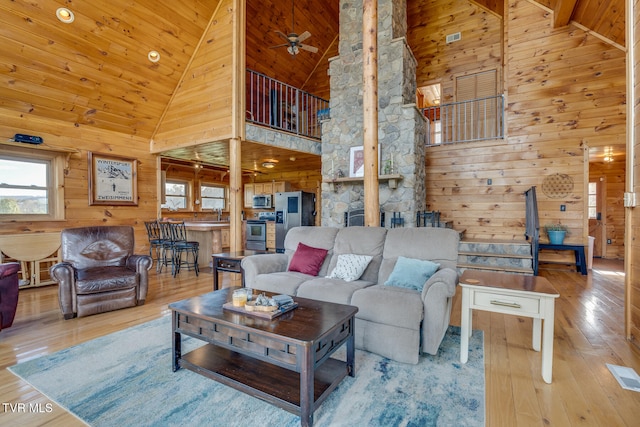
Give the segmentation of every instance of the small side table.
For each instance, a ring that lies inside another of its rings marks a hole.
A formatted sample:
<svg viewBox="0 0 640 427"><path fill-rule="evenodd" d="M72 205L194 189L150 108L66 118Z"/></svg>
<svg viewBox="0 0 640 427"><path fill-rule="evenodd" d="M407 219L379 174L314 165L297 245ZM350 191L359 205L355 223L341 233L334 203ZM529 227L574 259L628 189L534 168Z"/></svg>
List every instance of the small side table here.
<svg viewBox="0 0 640 427"><path fill-rule="evenodd" d="M472 309L534 318L533 319L532 347L536 351L542 350L542 378L547 383L551 383L552 379L554 319L555 300L560 295L546 278L538 276L529 276L505 273L465 270L460 279L462 290L461 341L460 361L465 364L468 359L468 344L472 331Z"/></svg>
<svg viewBox="0 0 640 427"><path fill-rule="evenodd" d="M268 253L268 251L243 250L243 251L220 253L214 254L212 255L213 263L213 289L214 291L219 289L219 283L218 272L228 272L241 274L242 278L242 285L244 288L244 276L241 264L242 259L247 256Z"/></svg>
<svg viewBox="0 0 640 427"><path fill-rule="evenodd" d="M585 255L585 249L584 245L573 245L561 244L563 245L553 244L539 243L539 250L547 249L548 250L570 250L574 251L576 268L582 275L587 275L587 267Z"/></svg>

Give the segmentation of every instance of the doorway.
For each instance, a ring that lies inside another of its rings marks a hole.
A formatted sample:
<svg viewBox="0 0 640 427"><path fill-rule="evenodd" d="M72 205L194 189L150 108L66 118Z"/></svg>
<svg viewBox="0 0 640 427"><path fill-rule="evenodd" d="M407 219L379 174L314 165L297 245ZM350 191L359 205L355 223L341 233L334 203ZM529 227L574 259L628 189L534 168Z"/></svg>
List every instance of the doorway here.
<svg viewBox="0 0 640 427"><path fill-rule="evenodd" d="M622 145L610 145L599 147L593 147L589 149L588 193L586 198L588 207L588 226L589 236L594 236L594 257L623 260L624 256L625 210L623 202L625 188L626 170L626 147Z"/></svg>

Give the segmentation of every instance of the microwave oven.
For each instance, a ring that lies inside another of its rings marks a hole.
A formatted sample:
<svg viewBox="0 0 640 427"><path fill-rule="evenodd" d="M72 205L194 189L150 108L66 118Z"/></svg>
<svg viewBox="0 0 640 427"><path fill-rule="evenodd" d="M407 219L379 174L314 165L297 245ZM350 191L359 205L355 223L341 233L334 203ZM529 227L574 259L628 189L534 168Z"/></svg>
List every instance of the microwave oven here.
<svg viewBox="0 0 640 427"><path fill-rule="evenodd" d="M272 197L273 196L264 194L265 195L254 195L253 198L253 202L252 207L255 209L267 209L272 208Z"/></svg>

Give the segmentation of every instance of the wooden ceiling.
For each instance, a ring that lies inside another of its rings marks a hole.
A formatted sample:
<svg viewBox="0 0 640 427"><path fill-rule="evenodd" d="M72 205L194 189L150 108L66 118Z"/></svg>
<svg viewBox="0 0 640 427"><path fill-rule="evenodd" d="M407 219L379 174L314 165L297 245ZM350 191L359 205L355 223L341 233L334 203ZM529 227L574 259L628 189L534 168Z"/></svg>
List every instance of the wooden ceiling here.
<svg viewBox="0 0 640 427"><path fill-rule="evenodd" d="M99 0L88 2L70 2L62 0L13 0L0 3L0 106L27 115L71 122L79 126L89 126L151 139L161 117L219 3L213 0ZM292 2L282 0L247 0L247 67L298 87L306 88L328 98L327 60L337 54L339 0L295 0L292 20ZM554 11L556 26L566 25L573 21L624 47L625 4L623 0L540 0L542 5ZM308 31L313 35L305 42L319 49L317 53L304 52L292 57L284 48L270 49L283 41L274 31ZM244 152L250 163L271 155L260 144L251 144ZM63 6L71 7L76 19L71 25L60 22L55 15L56 9ZM497 0L477 0L485 7L502 16L502 2ZM146 58L150 50L160 51L160 61L154 64ZM272 154L288 159L287 152ZM311 79L314 74L325 77ZM316 83L324 79L325 85Z"/></svg>

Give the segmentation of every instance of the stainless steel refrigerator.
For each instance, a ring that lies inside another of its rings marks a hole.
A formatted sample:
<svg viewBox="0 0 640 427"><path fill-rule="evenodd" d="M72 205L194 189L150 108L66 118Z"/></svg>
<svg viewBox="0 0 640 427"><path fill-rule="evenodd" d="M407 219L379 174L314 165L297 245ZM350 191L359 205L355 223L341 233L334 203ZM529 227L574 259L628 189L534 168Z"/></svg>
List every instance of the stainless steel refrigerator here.
<svg viewBox="0 0 640 427"><path fill-rule="evenodd" d="M284 252L284 242L286 234L290 228L298 226L311 226L315 225L315 194L301 191L293 192L279 192L275 194L275 210L276 252Z"/></svg>

